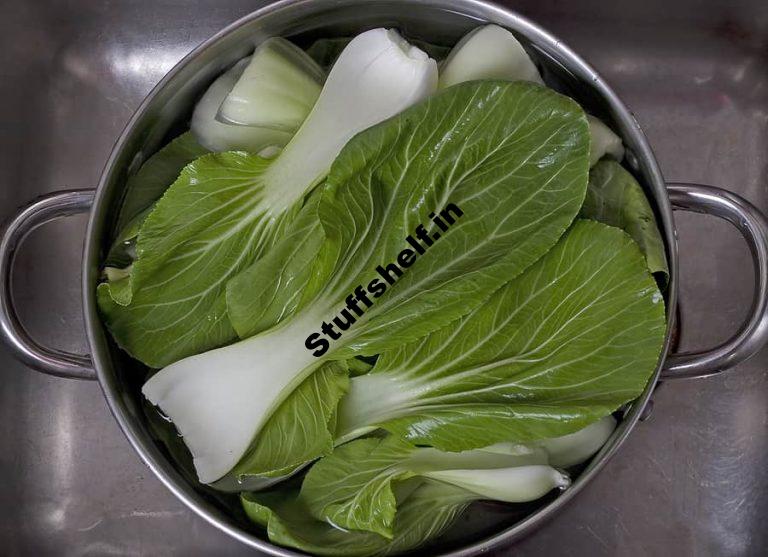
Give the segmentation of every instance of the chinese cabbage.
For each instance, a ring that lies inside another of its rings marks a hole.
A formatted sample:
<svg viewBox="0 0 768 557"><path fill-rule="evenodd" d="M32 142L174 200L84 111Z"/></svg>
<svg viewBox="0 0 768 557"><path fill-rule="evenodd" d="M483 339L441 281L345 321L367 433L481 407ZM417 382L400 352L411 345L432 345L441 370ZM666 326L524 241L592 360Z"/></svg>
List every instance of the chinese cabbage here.
<svg viewBox="0 0 768 557"><path fill-rule="evenodd" d="M279 403L324 360L376 354L416 339L456 319L485 300L492 291L527 268L554 245L577 213L585 194L588 165L588 129L584 113L572 100L528 82L475 82L458 85L357 136L339 155L322 190L317 212L325 235L301 304L292 316L276 327L241 342L179 361L156 374L143 386L144 395L174 421L195 456L198 473L202 482L215 481L235 466ZM344 305L347 294L376 275L378 264L396 259L410 230L450 202L457 204L467 215L409 269L322 359L305 348L305 340ZM276 297L290 299L294 293L276 290Z"/></svg>
<svg viewBox="0 0 768 557"><path fill-rule="evenodd" d="M98 303L111 333L121 347L148 366L161 367L184 357L229 343L237 337L227 317L225 290L227 281L265 255L299 213L309 192L327 173L334 158L347 141L358 132L407 108L432 91L436 79L434 61L402 40L392 31L377 28L357 36L345 49L330 74L315 106L294 137L275 159L269 160L243 151L208 154L188 165L155 207L142 226L137 243L138 258L131 273L134 300L126 307L115 302L105 284L98 286Z"/></svg>
<svg viewBox="0 0 768 557"><path fill-rule="evenodd" d="M225 123L278 130L293 134L305 120L320 94L325 76L323 70L305 53L291 42L279 37L271 37L257 47L234 86L222 103L217 116Z"/></svg>

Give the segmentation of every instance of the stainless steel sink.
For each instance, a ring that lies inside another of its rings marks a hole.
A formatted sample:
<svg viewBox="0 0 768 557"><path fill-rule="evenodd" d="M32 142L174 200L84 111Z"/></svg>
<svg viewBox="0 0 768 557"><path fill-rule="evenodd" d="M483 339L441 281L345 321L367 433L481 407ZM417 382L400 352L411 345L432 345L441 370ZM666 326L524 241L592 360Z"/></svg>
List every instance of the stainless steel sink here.
<svg viewBox="0 0 768 557"><path fill-rule="evenodd" d="M768 349L728 374L703 380L664 384L656 393L652 417L639 427L599 477L555 520L530 537L498 555L764 555L768 549L768 397ZM173 64L207 36L262 4L252 1L91 1L38 0L3 4L0 16L0 220L35 195L68 187L88 187L94 185L114 140L142 98ZM734 190L768 212L768 4L763 0L728 2L705 0L629 2L522 0L507 4L555 32L597 67L637 115L669 180L710 183ZM0 346L0 524L0 553L14 555L232 555L248 551L184 508L140 462L112 420L97 384L44 377L20 365ZM721 221L689 214L678 216L682 273L682 347L706 347L726 338L747 314L752 286L750 257L738 234ZM85 221L81 218L48 226L31 235L19 258L15 289L22 316L33 334L59 348L84 351L79 294L79 260Z"/></svg>

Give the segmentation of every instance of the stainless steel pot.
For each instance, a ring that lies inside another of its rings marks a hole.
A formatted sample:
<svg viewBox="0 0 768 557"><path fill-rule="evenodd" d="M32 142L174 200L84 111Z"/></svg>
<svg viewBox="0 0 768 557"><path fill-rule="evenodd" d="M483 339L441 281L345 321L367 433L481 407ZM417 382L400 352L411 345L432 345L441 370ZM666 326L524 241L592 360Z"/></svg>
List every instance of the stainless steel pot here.
<svg viewBox="0 0 768 557"><path fill-rule="evenodd" d="M4 339L21 361L38 371L62 377L99 380L113 414L136 451L157 476L183 502L209 522L248 545L274 555L296 555L292 551L272 545L246 523L226 513L198 487L184 480L148 433L138 390L140 378L135 364L108 339L98 317L94 294L102 255L109 242L125 179L174 132L184 128L195 100L218 73L248 52L249 46L269 36L296 36L300 41L323 36L346 35L376 26L396 26L408 36L450 45L469 29L489 20L513 30L540 63L548 82L581 102L590 111L606 119L620 133L628 150L627 162L641 180L655 206L667 247L671 276L667 294L668 328L664 352L655 374L642 396L626 411L619 428L568 491L485 539L471 539L446 551L450 555L472 555L518 538L542 523L578 493L616 451L638 421L658 380L706 376L728 369L754 354L768 339L768 222L754 207L741 198L722 189L699 185L665 184L646 139L632 115L595 71L560 41L531 22L507 10L479 0L335 0L285 0L261 9L233 24L188 54L157 86L138 109L115 146L96 190L65 191L40 198L18 212L5 226L0 237L0 328ZM677 306L678 278L677 244L672 208L707 213L727 220L739 229L750 248L754 260L755 292L749 318L730 340L711 350L693 354L668 354ZM16 316L10 288L14 253L30 230L57 218L89 210L90 216L83 258L83 300L90 355L67 354L41 345L28 335Z"/></svg>

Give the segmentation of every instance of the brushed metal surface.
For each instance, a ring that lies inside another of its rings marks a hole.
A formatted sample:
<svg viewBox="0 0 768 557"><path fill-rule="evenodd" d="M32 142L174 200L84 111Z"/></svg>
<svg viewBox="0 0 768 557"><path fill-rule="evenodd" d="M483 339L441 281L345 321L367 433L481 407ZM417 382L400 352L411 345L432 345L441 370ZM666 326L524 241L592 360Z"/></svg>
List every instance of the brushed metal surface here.
<svg viewBox="0 0 768 557"><path fill-rule="evenodd" d="M765 347L768 330L768 220L762 212L742 197L730 191L712 186L671 182L666 185L669 198L673 206L678 210L686 211L718 217L732 224L742 235L753 257L753 277L755 289L750 310L747 318L739 330L719 345L705 350L674 353L667 357L660 375L661 380L706 378L731 370L739 364L746 361Z"/></svg>
<svg viewBox="0 0 768 557"><path fill-rule="evenodd" d="M257 2L63 2L6 3L0 10L0 218L6 218L16 206L43 192L94 185L115 138L145 94L179 58L214 31L261 5ZM638 428L600 476L557 519L526 540L498 554L523 555L764 554L768 546L768 535L760 519L768 507L767 441L768 352L723 376L700 381L668 383L656 395L654 416ZM768 209L768 12L763 1L723 4L719 2L583 2L576 6L549 0L516 2L513 7L558 34L597 67L636 114L650 138L667 179L719 184L743 195L763 210ZM11 554L94 555L230 555L249 551L186 510L140 463L109 414L98 386L43 377L14 362L0 347L0 409L1 415L0 500L7 511L0 525L0 547ZM679 214L684 348L703 348L726 338L742 322L751 301L751 259L737 232L713 218ZM33 334L60 348L83 353L78 274L84 219L50 225L33 234L18 260L23 279L15 285L21 316Z"/></svg>
<svg viewBox="0 0 768 557"><path fill-rule="evenodd" d="M0 230L0 341L14 353L15 357L29 368L58 377L71 379L96 380L97 376L92 361L88 355L74 354L46 347L30 336L16 314L16 305L13 294L15 256L24 246L24 239L36 229L59 219L90 212L94 196L95 189L81 189L79 190L65 190L37 197L5 223Z"/></svg>

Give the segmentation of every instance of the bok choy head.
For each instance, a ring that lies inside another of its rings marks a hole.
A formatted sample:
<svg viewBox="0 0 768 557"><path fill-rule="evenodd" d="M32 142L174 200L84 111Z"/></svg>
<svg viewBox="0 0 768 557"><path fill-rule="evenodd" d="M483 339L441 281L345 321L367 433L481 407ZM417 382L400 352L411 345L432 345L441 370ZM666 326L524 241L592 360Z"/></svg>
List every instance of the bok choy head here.
<svg viewBox="0 0 768 557"><path fill-rule="evenodd" d="M271 37L258 46L236 82L220 106L217 117L225 123L278 130L293 134L307 117L321 92L325 73L307 54L292 43L280 37Z"/></svg>
<svg viewBox="0 0 768 557"><path fill-rule="evenodd" d="M441 66L439 85L441 89L466 81L484 79L522 80L544 84L537 68L523 47L510 31L496 25L485 25L470 32L457 43Z"/></svg>
<svg viewBox="0 0 768 557"><path fill-rule="evenodd" d="M235 126L219 121L217 117L220 107L250 62L250 58L246 58L236 63L233 67L219 77L211 84L195 107L191 122L191 130L198 142L209 150L216 152L232 150L240 150L258 153L263 149L273 145L282 147L290 140L291 134L283 130L273 128L259 127Z"/></svg>
<svg viewBox="0 0 768 557"><path fill-rule="evenodd" d="M249 493L241 495L241 501L244 511L251 520L264 528L272 542L316 555L335 557L360 557L378 555L392 555L417 548L446 531L456 519L478 496L462 488L436 481L416 481L402 482L396 489L398 509L391 540L374 532L344 530L327 522L316 519L308 511L305 503L296 491L280 490L264 493Z"/></svg>
<svg viewBox="0 0 768 557"><path fill-rule="evenodd" d="M236 151L206 155L189 164L144 221L137 240L138 257L131 274L134 301L125 307L114 300L107 285L98 287L99 307L114 338L127 352L151 367L161 367L184 357L234 341L237 335L229 321L225 296L227 281L265 255L284 235L288 226L297 217L313 187L325 176L338 152L354 134L402 111L433 91L437 80L435 62L400 38L395 32L377 28L359 36L349 43L332 69L318 99L305 121L277 158L268 160L251 153ZM230 125L243 133L252 128ZM228 126L217 121L215 126Z"/></svg>
<svg viewBox="0 0 768 557"><path fill-rule="evenodd" d="M586 188L589 150L588 127L584 113L573 101L537 85L524 82L470 82L453 87L385 122L356 136L340 154L320 192L317 211L324 239L318 251L300 304L294 307L295 292L275 287L275 311L288 304L296 309L279 326L236 344L187 358L161 370L146 383L142 392L173 420L192 452L201 482L217 481L237 464L276 407L323 361L361 355L374 355L416 339L450 323L482 303L491 292L535 262L554 245L579 211ZM450 202L460 207L466 215L424 254L319 359L305 348L305 339L319 331L345 305L348 294L378 275L376 267L398 259L407 235ZM271 274L252 284L270 285L275 277ZM230 302L229 313L238 313Z"/></svg>
<svg viewBox="0 0 768 557"><path fill-rule="evenodd" d="M412 549L429 541L448 528L468 505L477 500L525 501L567 487L569 483L567 474L548 465L566 452L578 456L569 460L571 464L583 462L603 444L616 425L612 418L608 417L568 437L543 440L533 446L510 442L459 453L448 453L429 448L416 447L393 437L362 439L339 447L334 453L315 464L305 478L299 493L285 489L264 493L247 493L240 497L249 518L266 528L272 542L321 555L384 555Z"/></svg>

